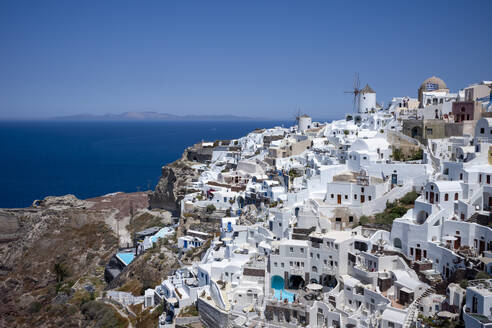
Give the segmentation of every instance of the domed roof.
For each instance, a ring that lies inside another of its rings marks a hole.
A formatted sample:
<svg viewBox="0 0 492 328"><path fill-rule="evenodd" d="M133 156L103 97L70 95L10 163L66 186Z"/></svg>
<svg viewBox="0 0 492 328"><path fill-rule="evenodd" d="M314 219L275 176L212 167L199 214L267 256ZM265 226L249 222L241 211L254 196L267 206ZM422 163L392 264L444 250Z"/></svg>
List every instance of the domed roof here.
<svg viewBox="0 0 492 328"><path fill-rule="evenodd" d="M447 85L446 84L441 78L435 76L431 76L433 77L428 78L421 84L420 88L424 91L432 91L440 89L447 89Z"/></svg>

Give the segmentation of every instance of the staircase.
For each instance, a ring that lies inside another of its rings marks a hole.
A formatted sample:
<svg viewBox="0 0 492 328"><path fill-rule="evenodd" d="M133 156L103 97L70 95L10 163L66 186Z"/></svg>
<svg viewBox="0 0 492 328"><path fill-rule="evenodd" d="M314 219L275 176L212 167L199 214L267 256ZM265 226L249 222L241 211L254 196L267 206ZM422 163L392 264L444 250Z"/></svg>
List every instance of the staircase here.
<svg viewBox="0 0 492 328"><path fill-rule="evenodd" d="M412 302L408 308L408 314L403 325L403 328L408 328L412 327L412 324L416 322L417 318L418 318L419 308L418 308L422 299L423 298L430 295L430 294L435 293L435 289L431 287L429 287L419 297Z"/></svg>

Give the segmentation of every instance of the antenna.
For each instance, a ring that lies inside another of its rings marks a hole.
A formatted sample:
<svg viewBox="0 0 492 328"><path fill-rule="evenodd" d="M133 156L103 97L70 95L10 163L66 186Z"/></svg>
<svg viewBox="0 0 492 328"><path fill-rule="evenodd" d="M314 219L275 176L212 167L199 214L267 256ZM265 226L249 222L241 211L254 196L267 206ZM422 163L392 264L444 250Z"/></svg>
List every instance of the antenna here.
<svg viewBox="0 0 492 328"><path fill-rule="evenodd" d="M352 94L353 94L353 107L355 113L357 110L357 106L359 102L359 98L361 90L360 87L359 73L357 72L354 74L353 89L352 91L346 91L343 93Z"/></svg>

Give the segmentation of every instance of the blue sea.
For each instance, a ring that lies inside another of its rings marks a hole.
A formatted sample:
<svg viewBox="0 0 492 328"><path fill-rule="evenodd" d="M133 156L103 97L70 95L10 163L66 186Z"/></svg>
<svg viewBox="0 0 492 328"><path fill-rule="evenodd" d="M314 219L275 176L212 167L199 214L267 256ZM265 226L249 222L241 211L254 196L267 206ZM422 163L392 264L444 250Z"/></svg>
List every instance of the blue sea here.
<svg viewBox="0 0 492 328"><path fill-rule="evenodd" d="M292 122L253 121L231 122L181 122L115 121L111 122L69 121L2 121L0 125L0 147L1 151L0 170L0 207L29 207L35 199L41 199L50 195L58 195L73 194L82 199L93 197L116 191L130 192L153 189L158 181L161 173L161 167L180 158L185 148L203 140L231 139L240 137L255 129L281 125L290 126Z"/></svg>

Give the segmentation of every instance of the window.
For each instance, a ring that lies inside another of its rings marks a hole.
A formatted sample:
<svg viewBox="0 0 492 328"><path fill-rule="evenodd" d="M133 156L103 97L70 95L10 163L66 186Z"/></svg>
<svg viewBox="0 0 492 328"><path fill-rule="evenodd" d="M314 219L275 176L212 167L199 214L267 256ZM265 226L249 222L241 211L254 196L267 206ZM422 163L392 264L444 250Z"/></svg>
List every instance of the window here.
<svg viewBox="0 0 492 328"><path fill-rule="evenodd" d="M414 249L412 248L410 248L410 255L413 256L413 253Z"/></svg>
<svg viewBox="0 0 492 328"><path fill-rule="evenodd" d="M480 173L479 175L479 183L483 182L482 181L482 177Z"/></svg>
<svg viewBox="0 0 492 328"><path fill-rule="evenodd" d="M354 199L357 200L357 194L354 194Z"/></svg>
<svg viewBox="0 0 492 328"><path fill-rule="evenodd" d="M458 200L458 193L455 193L455 198L453 199Z"/></svg>
<svg viewBox="0 0 492 328"><path fill-rule="evenodd" d="M274 262L274 266L277 267L278 266L277 262Z"/></svg>
<svg viewBox="0 0 492 328"><path fill-rule="evenodd" d="M348 199L348 195L346 195L343 197L347 200Z"/></svg>
<svg viewBox="0 0 492 328"><path fill-rule="evenodd" d="M372 196L368 196L368 200L371 201L372 200Z"/></svg>
<svg viewBox="0 0 492 328"><path fill-rule="evenodd" d="M459 179L462 180L463 180L463 173L460 173Z"/></svg>
<svg viewBox="0 0 492 328"><path fill-rule="evenodd" d="M304 253L304 248L300 248L300 252L303 253Z"/></svg>
<svg viewBox="0 0 492 328"><path fill-rule="evenodd" d="M331 198L334 198L334 194L331 194Z"/></svg>
<svg viewBox="0 0 492 328"><path fill-rule="evenodd" d="M490 184L490 175L487 175L486 178L486 183L489 184Z"/></svg>
<svg viewBox="0 0 492 328"><path fill-rule="evenodd" d="M284 263L282 261L281 265L281 268L284 268Z"/></svg>
<svg viewBox="0 0 492 328"><path fill-rule="evenodd" d="M293 263L294 262L290 261L290 267L293 267Z"/></svg>
<svg viewBox="0 0 492 328"><path fill-rule="evenodd" d="M313 257L313 253L311 251L310 253L310 257L312 258Z"/></svg>
<svg viewBox="0 0 492 328"><path fill-rule="evenodd" d="M363 193L365 189L363 188L365 187L361 187L361 192Z"/></svg>
<svg viewBox="0 0 492 328"><path fill-rule="evenodd" d="M445 193L445 195L444 200L447 201L449 200L449 196L448 193Z"/></svg>
<svg viewBox="0 0 492 328"><path fill-rule="evenodd" d="M349 222L353 222L353 216L349 216Z"/></svg>
<svg viewBox="0 0 492 328"><path fill-rule="evenodd" d="M318 253L317 255L316 253L317 259L320 259L320 254Z"/></svg>
<svg viewBox="0 0 492 328"><path fill-rule="evenodd" d="M294 252L293 247L290 247L290 252L293 253Z"/></svg>

